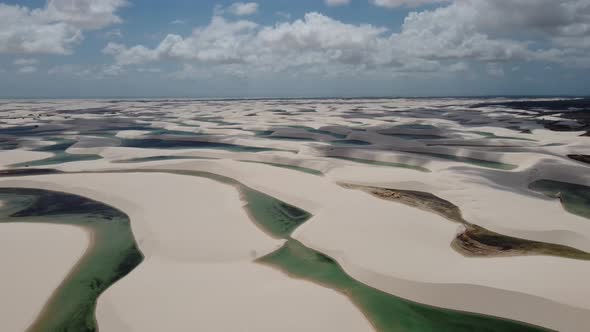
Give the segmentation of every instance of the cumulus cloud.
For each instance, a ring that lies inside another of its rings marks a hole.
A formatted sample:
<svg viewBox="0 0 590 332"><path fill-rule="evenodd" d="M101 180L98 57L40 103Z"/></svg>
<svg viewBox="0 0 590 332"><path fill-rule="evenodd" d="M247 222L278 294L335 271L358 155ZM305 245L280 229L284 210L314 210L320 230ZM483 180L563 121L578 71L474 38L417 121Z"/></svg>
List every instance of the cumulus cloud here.
<svg viewBox="0 0 590 332"><path fill-rule="evenodd" d="M122 65L139 64L155 61L165 57L175 58L202 62L223 63L243 62L248 52L252 48L247 44L252 40L257 24L244 20L233 22L228 22L223 17L215 16L207 27L195 29L191 36L184 38L178 35L172 34L167 35L161 43L155 48L151 49L141 45L134 46L129 48L121 44L115 43L110 43L103 49L103 53L115 56L117 63Z"/></svg>
<svg viewBox="0 0 590 332"><path fill-rule="evenodd" d="M391 36L393 44L402 45L404 51L413 56L430 59L445 59L450 58L471 59L483 61L504 61L514 59L526 59L531 53L526 43L505 38L493 38L478 27L477 21L478 12L465 1L459 1L448 6L429 11L415 12L410 13L405 19L400 33Z"/></svg>
<svg viewBox="0 0 590 332"><path fill-rule="evenodd" d="M130 48L128 48L123 45L118 43L111 42L103 49L103 53L115 56L117 63L121 65L140 64L144 63L158 60L160 56L159 55L157 50L151 50L142 45L138 45Z"/></svg>
<svg viewBox="0 0 590 332"><path fill-rule="evenodd" d="M351 0L325 0L325 4L328 6L334 7L338 6L342 6L350 4Z"/></svg>
<svg viewBox="0 0 590 332"><path fill-rule="evenodd" d="M127 47L120 44L111 43L102 51L115 57L118 63L123 65L144 63L165 58L169 58L206 63L229 64L244 63L263 66L291 66L299 64L333 61L347 63L358 63L368 61L378 55L374 52L378 43L383 41L380 37L387 29L366 25L356 25L346 24L317 13L309 13L302 19L291 22L280 23L275 26L260 26L253 22L245 20L229 21L216 15L208 26L194 30L192 35L185 38L170 33L157 47L150 49L142 45Z"/></svg>
<svg viewBox="0 0 590 332"><path fill-rule="evenodd" d="M126 0L48 0L45 7L32 9L24 6L0 4L0 53L25 54L69 54L73 46L83 40L83 31L100 29L119 22L122 20L115 14L118 9L126 4Z"/></svg>
<svg viewBox="0 0 590 332"><path fill-rule="evenodd" d="M244 16L251 15L255 14L258 10L259 6L258 3L252 2L245 3L241 2L237 2L229 6L228 11L234 15L239 16Z"/></svg>
<svg viewBox="0 0 590 332"><path fill-rule="evenodd" d="M432 9L411 12L405 19L399 32L368 24L348 24L319 13L309 13L300 19L269 25L260 25L249 20L224 18L218 11L208 25L194 29L191 35L168 34L155 48L142 45L128 46L116 43L109 43L102 52L113 56L119 66L136 65L163 60L176 60L195 72L202 71L201 67L216 68L219 72L236 74L290 71L301 73L347 73L352 76L361 73L425 72L443 71L452 72L462 71L472 62L492 63L497 64L509 61L542 61L590 64L590 59L582 50L583 42L569 48L562 45L586 39L588 32L584 26L589 10L589 0L514 0L504 6L493 0L458 0ZM424 1L381 1L380 3L411 5L424 4ZM545 2L555 16L546 14L539 4ZM489 65L490 72L499 74L500 65ZM513 31L519 31L519 39L512 36ZM526 39L533 35L537 39ZM534 44L531 40L541 41Z"/></svg>
<svg viewBox="0 0 590 332"><path fill-rule="evenodd" d="M121 19L115 14L117 10L126 4L127 0L49 0L45 8L33 10L33 14L40 16L46 20L57 22L62 22L81 29L99 29L115 23L120 23Z"/></svg>
<svg viewBox="0 0 590 332"><path fill-rule="evenodd" d="M469 8L474 11L473 22L477 24L479 28L492 32L502 31L507 32L514 32L523 29L536 31L551 35L572 36L590 35L590 0L513 0L509 2L504 2L485 0L459 0L458 5L464 8Z"/></svg>
<svg viewBox="0 0 590 332"><path fill-rule="evenodd" d="M472 19L480 31L486 31L491 34L510 34L516 32L522 32L544 36L548 38L558 47L575 48L590 48L590 0L518 0L502 3L495 1L473 0L466 2L476 13Z"/></svg>
<svg viewBox="0 0 590 332"><path fill-rule="evenodd" d="M532 60L547 61L569 61L581 57L587 57L577 50L584 46L583 40L588 40L590 31L583 28L590 19L590 0L513 0L509 2L503 2L488 0L457 0L451 4L431 10L410 13L405 19L401 33L391 37L416 56L433 59L450 58L461 58L482 61ZM553 46L543 48L533 45L539 42ZM567 48L562 48L567 41Z"/></svg>

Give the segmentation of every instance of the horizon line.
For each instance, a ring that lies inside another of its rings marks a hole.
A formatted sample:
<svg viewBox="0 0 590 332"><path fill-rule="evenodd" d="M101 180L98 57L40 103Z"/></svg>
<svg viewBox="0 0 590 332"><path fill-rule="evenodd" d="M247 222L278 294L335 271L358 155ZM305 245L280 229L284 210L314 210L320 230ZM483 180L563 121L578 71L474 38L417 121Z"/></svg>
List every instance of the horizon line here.
<svg viewBox="0 0 590 332"><path fill-rule="evenodd" d="M202 100L295 100L299 99L320 100L327 100L334 99L345 100L368 99L436 99L454 98L458 99L477 98L516 98L520 99L529 98L590 98L590 94L583 95L577 94L491 94L489 95L442 95L420 96L413 96L409 95L405 96L318 96L266 96L248 97L244 96L208 97L180 96L56 96L37 96L33 97L29 96L0 96L0 100L118 100L141 99L163 100L167 99Z"/></svg>

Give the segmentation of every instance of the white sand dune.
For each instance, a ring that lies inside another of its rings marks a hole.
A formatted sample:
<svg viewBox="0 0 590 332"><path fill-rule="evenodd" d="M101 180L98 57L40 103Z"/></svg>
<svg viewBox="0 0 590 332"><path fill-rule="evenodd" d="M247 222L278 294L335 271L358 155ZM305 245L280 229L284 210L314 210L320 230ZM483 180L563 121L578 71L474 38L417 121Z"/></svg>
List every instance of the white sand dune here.
<svg viewBox="0 0 590 332"><path fill-rule="evenodd" d="M590 330L590 264L586 261L550 256L519 256L495 258L464 257L450 246L460 227L444 217L339 186L344 183L429 192L458 206L467 221L504 235L564 245L590 252L590 220L567 212L559 201L527 189L531 182L546 179L590 186L590 169L587 164L567 158L571 154L590 154L590 146L580 131L556 132L545 129L533 111L486 105L467 111L461 109L483 101L466 99L424 100L374 100L220 101L151 101L143 104L124 100L113 105L100 101L52 101L36 106L40 111L30 118L27 102L16 102L0 117L20 119L5 121L7 127L47 121L61 123L78 143L66 152L73 154L99 154L103 159L54 164L59 171L92 173L0 178L0 187L40 188L74 193L109 204L130 215L133 233L146 258L142 264L100 296L97 311L99 325L103 331L160 331L170 329L281 331L361 331L373 328L351 301L333 290L294 278L252 261L279 248L283 242L269 237L248 218L236 188L201 177L169 174L174 171L204 171L222 175L312 213L314 217L296 230L292 236L307 246L334 258L350 276L375 288L419 303L513 319L561 331L584 332ZM200 133L193 140L278 149L264 152L237 152L208 148L155 149L117 146L118 138L130 139L151 136L150 130L119 130L101 138L91 121L104 125L106 117L157 129ZM57 282L49 280L31 301L21 301L23 313L0 323L11 327L26 325ZM86 247L68 239L62 246L71 251L59 265L43 266L52 276L63 276ZM0 166L49 157L44 152L17 150L0 152ZM122 164L123 160L159 156L206 157L215 160L165 160ZM322 171L323 177L294 170L240 160L300 166ZM334 157L405 164L430 171L367 164ZM77 110L91 107L104 109L107 115L51 112L56 109ZM67 128L67 119L79 120L93 129L85 135L84 128ZM36 269L41 258L30 252L26 258ZM464 162L439 158L428 154L464 157ZM22 235L28 241L40 237L29 230ZM555 115L552 119L577 127L572 121ZM9 301L0 296L0 308L9 306ZM285 137L308 139L289 141ZM6 248L0 240L0 253ZM497 164L478 163L477 159ZM132 173L108 173L126 170Z"/></svg>
<svg viewBox="0 0 590 332"><path fill-rule="evenodd" d="M70 226L34 223L0 223L0 263L2 267L0 287L0 311L2 315L0 322L0 331L25 331L35 320L54 291L61 283L83 254L90 243L90 238L86 231L80 228Z"/></svg>
<svg viewBox="0 0 590 332"><path fill-rule="evenodd" d="M301 330L315 331L351 329L355 331L370 331L372 326L347 298L331 290L306 282L289 279L282 272L251 262L256 258L278 249L282 243L267 236L252 223L241 206L237 191L232 187L206 179L167 174L138 173L134 174L84 174L37 176L19 180L0 180L0 187L10 186L27 187L70 192L98 200L127 212L132 222L132 228L140 249L146 255L144 262L126 278L107 291L99 300L97 318L101 328L107 331L160 331L173 324L184 327L214 328L221 330L234 330L244 326L252 326L256 331ZM147 313L159 312L157 321L145 318ZM113 187L117 187L116 193L111 194Z"/></svg>
<svg viewBox="0 0 590 332"><path fill-rule="evenodd" d="M352 276L369 285L422 303L510 318L565 331L574 331L580 319L572 322L571 317L590 310L587 300L589 294L584 286L590 274L590 266L577 260L540 256L504 258L465 258L450 248L450 243L457 231L457 225L435 215L394 203L377 200L363 193L344 189L330 181L305 174L258 164L244 164L229 160L222 161L154 162L142 164L150 169L211 171L234 178L250 186L308 210L317 216L296 232L295 237L314 249L334 256ZM490 193L480 192L485 185L472 185L473 190L466 187L450 198L451 190L436 193L460 206L469 221L472 213L469 202L480 195L493 198L488 203L508 206L507 212L524 203L533 204L527 213L538 213L532 217L539 223L513 222L503 228L501 222L506 222L506 216L501 215L491 206L479 209L493 214L479 212L477 220L481 225L510 235L581 247L589 233L588 222L564 211L558 204L539 197L503 194L495 198ZM92 185L100 184L105 192L115 184L106 179L114 176L115 181L129 181L126 174L108 175L102 173ZM407 170L387 169L389 175L410 180L410 174L417 174L416 181L424 180L424 173ZM543 233L543 224L549 230L567 229L567 220L572 220L570 231L574 236L553 236L547 232ZM147 234L134 224L134 228L142 248ZM357 173L368 175L370 167L354 167ZM158 176L184 178L178 175L141 174L144 178ZM54 179L77 176L81 179L89 175L45 176ZM439 294L461 294L451 299ZM207 251L214 252L214 246L206 244ZM527 307L532 309L515 311L514 307ZM555 266L554 272L547 271L547 265ZM429 291L417 291L427 284ZM567 291L562 288L565 281L569 286ZM119 206L113 199L108 204ZM407 185L403 189L417 189ZM552 211L544 205L554 206ZM546 215L534 211L547 211ZM538 315L549 311L551 315ZM537 239L541 234L547 239ZM132 188L130 192L137 192L137 188ZM443 182L440 186L451 187ZM174 190L181 188L177 183ZM72 179L63 181L68 184Z"/></svg>
<svg viewBox="0 0 590 332"><path fill-rule="evenodd" d="M261 265L248 262L229 263L206 263L176 262L154 256L143 263L125 279L118 283L101 298L97 312L100 327L106 331L164 331L172 326L193 330L238 331L244 330L259 331L371 331L372 327L347 298L329 289L303 281L287 279L282 272ZM150 319L145 316L157 313L157 319Z"/></svg>
<svg viewBox="0 0 590 332"><path fill-rule="evenodd" d="M7 166L14 164L22 163L47 158L52 156L52 153L32 151L16 150L11 150L7 151L0 151L0 168L7 168Z"/></svg>
<svg viewBox="0 0 590 332"><path fill-rule="evenodd" d="M185 260L205 262L216 262L252 259L252 251L262 255L279 247L282 242L271 239L259 230L248 218L241 208L242 203L236 190L208 179L167 174L136 173L138 174L80 174L28 177L17 180L0 180L0 187L13 186L44 189L71 193L97 200L126 212L132 221L132 229L140 249L148 259L152 255L164 256L174 260ZM117 188L115 193L112 188Z"/></svg>

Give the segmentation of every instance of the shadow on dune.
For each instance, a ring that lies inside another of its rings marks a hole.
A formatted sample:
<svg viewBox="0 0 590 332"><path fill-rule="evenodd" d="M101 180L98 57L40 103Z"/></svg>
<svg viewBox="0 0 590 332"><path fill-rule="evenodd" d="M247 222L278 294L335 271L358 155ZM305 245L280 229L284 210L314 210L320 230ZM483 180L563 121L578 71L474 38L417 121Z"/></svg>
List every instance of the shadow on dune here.
<svg viewBox="0 0 590 332"><path fill-rule="evenodd" d="M461 224L463 229L450 244L454 249L465 256L472 257L492 257L526 255L546 255L585 260L590 260L590 254L571 247L550 243L529 240L508 236L494 232L465 220L462 215L460 208L452 203L430 193L424 192L365 186L346 184L340 184L345 188L361 190L381 199L400 203L439 215L451 221Z"/></svg>
<svg viewBox="0 0 590 332"><path fill-rule="evenodd" d="M236 186L247 203L245 208L252 219L262 230L276 238L286 239L285 243L280 249L257 260L256 262L274 267L293 277L309 281L332 289L346 296L357 306L373 325L377 331L405 332L444 331L469 332L473 331L512 332L547 331L542 328L499 318L429 306L403 299L376 289L360 282L349 276L333 258L311 249L289 236L296 228L311 217L309 213L301 209L278 200L273 197L251 189L233 179L212 173L192 171L136 169L120 171L107 171L98 173L130 173L139 172L168 173L191 176L205 177L226 184ZM82 319L89 328L75 327L71 331L95 331L91 326L88 319ZM91 289L98 289L106 284L97 281ZM69 329L33 329L30 331L56 331ZM134 267L139 261L133 264L126 264L125 267ZM77 309L81 307L70 302L68 303ZM70 315L65 310L62 315ZM59 316L49 315L54 319ZM63 305L56 308L63 309Z"/></svg>

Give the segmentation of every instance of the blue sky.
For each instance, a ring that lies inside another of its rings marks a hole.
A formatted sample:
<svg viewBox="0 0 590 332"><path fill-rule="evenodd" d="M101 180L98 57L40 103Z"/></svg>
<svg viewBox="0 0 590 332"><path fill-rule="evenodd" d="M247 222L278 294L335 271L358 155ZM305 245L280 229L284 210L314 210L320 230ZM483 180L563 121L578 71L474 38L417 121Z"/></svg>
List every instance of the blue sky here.
<svg viewBox="0 0 590 332"><path fill-rule="evenodd" d="M35 0L13 1L0 0L0 97L267 97L505 95L590 95L590 0L514 0L509 2L489 0L264 0L253 2L171 0Z"/></svg>

